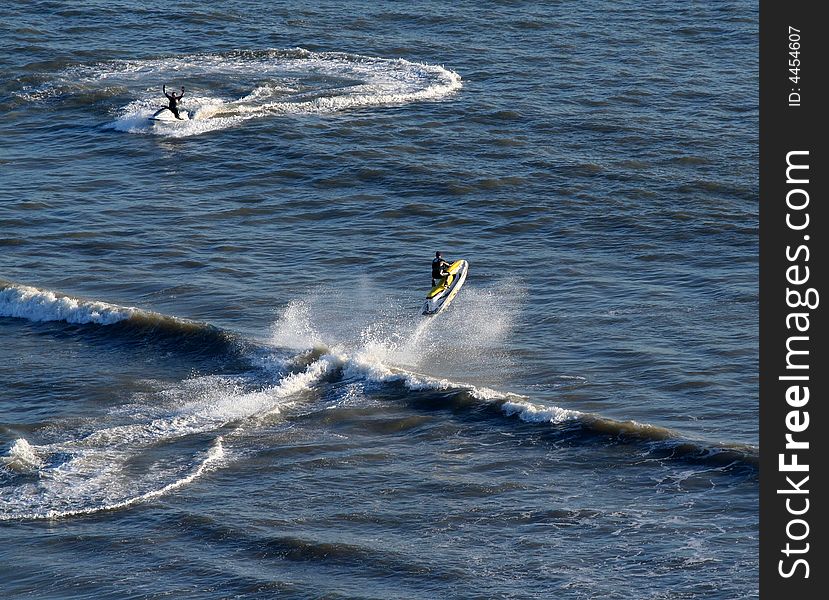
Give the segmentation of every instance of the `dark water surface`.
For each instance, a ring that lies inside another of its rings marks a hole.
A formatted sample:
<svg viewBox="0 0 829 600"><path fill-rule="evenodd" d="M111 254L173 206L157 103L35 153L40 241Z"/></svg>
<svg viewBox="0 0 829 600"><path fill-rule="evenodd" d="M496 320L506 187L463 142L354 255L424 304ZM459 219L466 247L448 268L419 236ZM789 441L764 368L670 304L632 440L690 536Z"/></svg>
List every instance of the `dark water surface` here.
<svg viewBox="0 0 829 600"><path fill-rule="evenodd" d="M0 590L4 598L742 598L757 597L757 8L745 1L684 5L668 2L339 3L321 6L249 0L225 6L191 2L29 2L4 8L0 26L0 555ZM468 280L450 309L431 320L419 315L434 250L471 263ZM151 124L164 85L185 89L186 122Z"/></svg>

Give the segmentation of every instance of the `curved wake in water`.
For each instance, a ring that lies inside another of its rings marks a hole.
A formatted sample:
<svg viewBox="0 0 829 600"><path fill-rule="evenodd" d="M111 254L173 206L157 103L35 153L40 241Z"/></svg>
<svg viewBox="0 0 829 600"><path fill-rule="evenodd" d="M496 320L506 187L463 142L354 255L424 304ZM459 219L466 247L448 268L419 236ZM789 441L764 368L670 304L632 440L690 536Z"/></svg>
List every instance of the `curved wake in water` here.
<svg viewBox="0 0 829 600"><path fill-rule="evenodd" d="M297 396L313 387L333 365L329 357L321 357L302 369L285 370L274 384L262 386L261 378L213 376L198 377L156 394L154 404L128 405L77 429L62 432L60 441L35 445L22 438L17 439L0 462L0 520L60 518L122 508L160 496L195 480L213 466L228 459L224 441L244 434L245 430L260 421L275 418L295 402ZM101 427L98 421L115 421L111 426Z"/></svg>
<svg viewBox="0 0 829 600"><path fill-rule="evenodd" d="M313 52L298 48L286 50L241 51L216 54L199 54L152 59L111 61L88 66L71 67L57 74L54 79L27 93L37 99L56 96L129 98L128 102L117 110L117 118L108 127L131 133L151 133L171 137L184 137L236 126L249 120L279 115L320 114L365 107L399 105L418 101L441 100L462 87L460 75L441 66L337 52ZM191 114L191 121L151 123L147 118L166 103L159 89L162 83L186 87L186 94L180 106Z"/></svg>
<svg viewBox="0 0 829 600"><path fill-rule="evenodd" d="M757 468L757 448L735 444L713 444L687 439L678 432L653 425L613 419L538 402L519 395L416 372L419 357L429 356L429 347L446 343L440 334L452 321L417 318L359 325L348 334L341 330L335 335L317 330L312 305L295 301L284 308L267 341L247 345L249 371L235 375L210 375L187 379L171 389L164 389L82 425L50 427L53 440L16 439L0 459L0 520L58 518L121 508L158 497L195 480L211 469L231 459L246 432L261 425L279 423L294 412L320 411L320 401L335 389L346 390L334 403L357 399L358 403L372 405L372 396L430 410L444 410L545 426L539 433L575 443L630 443L643 458L678 459L728 468L732 465ZM147 334L145 323L149 320L182 336L230 336L210 325L172 318L135 308L73 298L26 286L0 282L0 316L109 328L135 328ZM488 324L475 336L453 342L464 345L461 354L486 352L485 346L495 347L510 328L509 314L485 312L497 304L483 292L470 287L462 303L465 323L475 332L474 320ZM341 343L326 345L325 339L340 339Z"/></svg>

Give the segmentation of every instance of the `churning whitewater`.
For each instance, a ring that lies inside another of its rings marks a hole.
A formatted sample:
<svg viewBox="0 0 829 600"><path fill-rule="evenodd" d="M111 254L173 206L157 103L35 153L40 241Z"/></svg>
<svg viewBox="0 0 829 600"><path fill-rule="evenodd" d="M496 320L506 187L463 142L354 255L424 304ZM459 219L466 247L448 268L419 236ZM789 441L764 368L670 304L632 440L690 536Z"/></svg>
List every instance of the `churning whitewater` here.
<svg viewBox="0 0 829 600"><path fill-rule="evenodd" d="M315 413L354 399L356 389L401 387L409 393L441 393L448 401L475 411L490 410L528 422L574 431L579 428L589 435L625 436L638 441L647 452L668 453L687 460L756 464L756 449L736 444L714 445L683 439L680 433L652 425L616 421L592 414L537 403L520 395L419 373L400 367L428 354L430 327L440 327L437 319L364 323L354 338L329 339L315 327L310 305L299 300L287 304L266 340L245 340L205 324L94 300L85 300L6 281L0 288L0 316L107 328L125 323L149 338L160 335L159 327L178 329L180 334L204 338L205 331L245 348L249 369L242 373L191 377L176 385L138 394L132 401L90 421L57 423L39 434L45 440L16 439L5 456L0 457L0 520L53 519L124 508L159 496L190 483L208 471L251 451L243 451L247 434L264 424L273 426L292 414ZM499 339L509 325L505 323L491 329ZM489 321L493 315L478 311L478 318ZM465 307L475 315L474 301Z"/></svg>

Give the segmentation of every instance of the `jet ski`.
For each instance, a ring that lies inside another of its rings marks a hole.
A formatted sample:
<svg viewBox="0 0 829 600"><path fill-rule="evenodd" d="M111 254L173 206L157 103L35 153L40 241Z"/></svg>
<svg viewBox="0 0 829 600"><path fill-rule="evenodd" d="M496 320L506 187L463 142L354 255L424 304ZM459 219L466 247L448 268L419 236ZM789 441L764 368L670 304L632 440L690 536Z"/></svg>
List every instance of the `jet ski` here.
<svg viewBox="0 0 829 600"><path fill-rule="evenodd" d="M466 278L468 270L468 262L465 260L457 260L446 269L447 275L440 279L437 285L433 287L427 295L423 308L422 315L434 315L439 313L447 307L458 293Z"/></svg>
<svg viewBox="0 0 829 600"><path fill-rule="evenodd" d="M173 112L167 107L163 107L154 113L148 120L159 122L172 123L184 121L189 121L190 117L187 111L179 108L179 114L181 118L177 119Z"/></svg>

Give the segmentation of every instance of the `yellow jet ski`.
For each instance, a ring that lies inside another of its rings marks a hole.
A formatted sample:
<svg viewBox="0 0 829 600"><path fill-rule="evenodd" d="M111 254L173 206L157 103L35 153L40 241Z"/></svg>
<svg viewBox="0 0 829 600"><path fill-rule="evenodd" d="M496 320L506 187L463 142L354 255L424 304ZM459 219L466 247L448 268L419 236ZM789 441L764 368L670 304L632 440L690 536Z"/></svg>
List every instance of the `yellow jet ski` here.
<svg viewBox="0 0 829 600"><path fill-rule="evenodd" d="M468 270L468 262L465 260L457 260L446 269L447 275L441 278L437 285L433 287L427 295L423 308L422 315L434 315L439 313L449 305L456 295L465 281Z"/></svg>

